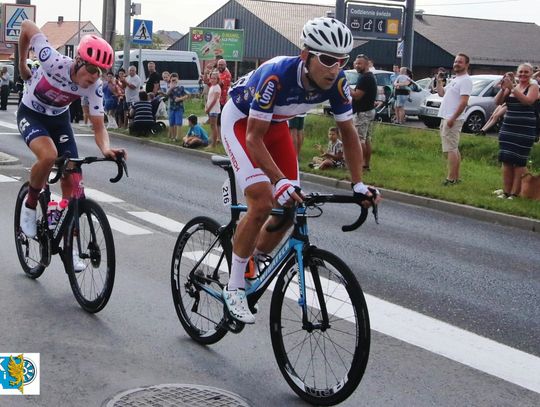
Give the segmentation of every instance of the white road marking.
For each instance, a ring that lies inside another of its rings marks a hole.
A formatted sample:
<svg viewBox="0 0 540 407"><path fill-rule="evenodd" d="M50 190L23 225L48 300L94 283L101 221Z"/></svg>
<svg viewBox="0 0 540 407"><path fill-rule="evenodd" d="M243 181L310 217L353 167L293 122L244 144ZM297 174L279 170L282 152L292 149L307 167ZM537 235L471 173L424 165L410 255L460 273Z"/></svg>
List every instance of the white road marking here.
<svg viewBox="0 0 540 407"><path fill-rule="evenodd" d="M18 180L12 177L10 177L0 174L0 182L4 183L5 182L18 182Z"/></svg>
<svg viewBox="0 0 540 407"><path fill-rule="evenodd" d="M85 196L96 201L101 202L108 203L112 203L125 202L121 199L95 189L94 189L86 187L84 188L85 192Z"/></svg>
<svg viewBox="0 0 540 407"><path fill-rule="evenodd" d="M185 225L181 223L156 213L146 211L142 212L134 211L127 212L134 216L167 230L172 232L179 233Z"/></svg>
<svg viewBox="0 0 540 407"><path fill-rule="evenodd" d="M152 234L152 232L146 229L139 227L110 215L107 215L110 225L112 229L126 235L141 235Z"/></svg>
<svg viewBox="0 0 540 407"><path fill-rule="evenodd" d="M13 129L18 130L18 126L15 124L10 122L0 121L0 126L5 127L11 129Z"/></svg>
<svg viewBox="0 0 540 407"><path fill-rule="evenodd" d="M540 358L433 318L365 293L372 329L381 333L416 346L535 392L540 393L540 375L532 372L540 372ZM321 283L328 293L327 306L328 311L341 318L352 321L355 316L348 302L348 297L343 286L321 276ZM312 304L315 297L312 279L306 277L307 299L309 305L319 309L318 304ZM296 303L298 299L298 283L294 280L285 295ZM201 250L189 253L184 253L185 257L195 260L201 256ZM217 263L218 256L210 255L210 259L204 263L214 267ZM269 286L270 290L274 289L275 279Z"/></svg>

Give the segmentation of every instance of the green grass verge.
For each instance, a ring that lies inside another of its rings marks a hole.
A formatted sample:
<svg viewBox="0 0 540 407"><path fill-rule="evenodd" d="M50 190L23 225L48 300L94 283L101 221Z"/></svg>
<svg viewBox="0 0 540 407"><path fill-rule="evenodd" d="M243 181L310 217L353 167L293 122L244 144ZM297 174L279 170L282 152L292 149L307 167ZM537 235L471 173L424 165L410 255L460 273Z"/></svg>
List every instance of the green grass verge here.
<svg viewBox="0 0 540 407"><path fill-rule="evenodd" d="M462 134L460 148L462 157L461 172L462 183L448 187L441 186L446 174L446 162L441 152L440 139L438 131L381 124L375 124L372 147L371 171L364 174L364 182L385 188L452 202L464 204L514 215L540 219L540 202L525 199L505 200L496 198L491 192L502 187L500 165L497 160L498 142L496 138ZM312 157L318 154L314 144L327 145L327 129L335 124L330 117L319 115L308 115L305 122L305 138L300 157L300 171L346 180L350 178L346 169L317 170L307 167ZM535 173L540 172L540 145L536 143L531 154L530 170ZM148 138L153 140L168 143L167 133ZM224 154L223 146L219 145L216 149L206 149L217 154ZM191 112L186 104L186 112ZM208 132L209 126L203 125ZM196 103L196 99L188 101Z"/></svg>

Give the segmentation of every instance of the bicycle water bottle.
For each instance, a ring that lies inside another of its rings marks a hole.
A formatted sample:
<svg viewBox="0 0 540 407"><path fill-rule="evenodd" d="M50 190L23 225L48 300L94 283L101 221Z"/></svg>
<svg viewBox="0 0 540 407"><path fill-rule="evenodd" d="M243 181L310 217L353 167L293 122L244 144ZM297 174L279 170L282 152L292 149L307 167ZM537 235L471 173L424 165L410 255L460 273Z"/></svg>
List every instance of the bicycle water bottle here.
<svg viewBox="0 0 540 407"><path fill-rule="evenodd" d="M57 202L53 200L48 203L47 212L48 227L50 230L54 230L56 228L58 216L58 202Z"/></svg>
<svg viewBox="0 0 540 407"><path fill-rule="evenodd" d="M59 222L63 212L65 210L69 203L69 200L67 199L62 199L59 203L58 201L58 206L56 214L56 223L58 223Z"/></svg>

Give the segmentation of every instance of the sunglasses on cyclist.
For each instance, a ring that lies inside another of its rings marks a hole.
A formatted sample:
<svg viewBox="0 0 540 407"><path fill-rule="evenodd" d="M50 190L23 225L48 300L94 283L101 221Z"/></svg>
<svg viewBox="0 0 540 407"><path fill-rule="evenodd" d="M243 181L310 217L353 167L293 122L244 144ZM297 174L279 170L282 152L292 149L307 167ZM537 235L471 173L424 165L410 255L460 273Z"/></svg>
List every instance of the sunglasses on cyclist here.
<svg viewBox="0 0 540 407"><path fill-rule="evenodd" d="M101 76L102 75L102 71L101 68L95 65L85 62L84 61L83 65L86 69L89 74L93 75L97 73Z"/></svg>
<svg viewBox="0 0 540 407"><path fill-rule="evenodd" d="M339 57L321 52L315 51L310 50L309 53L316 56L321 64L327 68L331 68L338 64L339 68L344 68L349 60L349 55L344 55L346 56Z"/></svg>

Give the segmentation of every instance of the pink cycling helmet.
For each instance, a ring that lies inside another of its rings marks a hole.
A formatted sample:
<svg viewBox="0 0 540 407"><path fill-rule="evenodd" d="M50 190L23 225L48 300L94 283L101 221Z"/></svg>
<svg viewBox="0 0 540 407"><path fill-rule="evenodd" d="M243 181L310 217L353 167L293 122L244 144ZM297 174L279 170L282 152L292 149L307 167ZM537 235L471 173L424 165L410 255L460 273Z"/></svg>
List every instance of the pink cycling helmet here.
<svg viewBox="0 0 540 407"><path fill-rule="evenodd" d="M92 35L85 35L80 41L78 49L78 53L81 59L86 62L97 66L104 69L109 69L113 66L114 58L114 52L111 46L102 38Z"/></svg>

